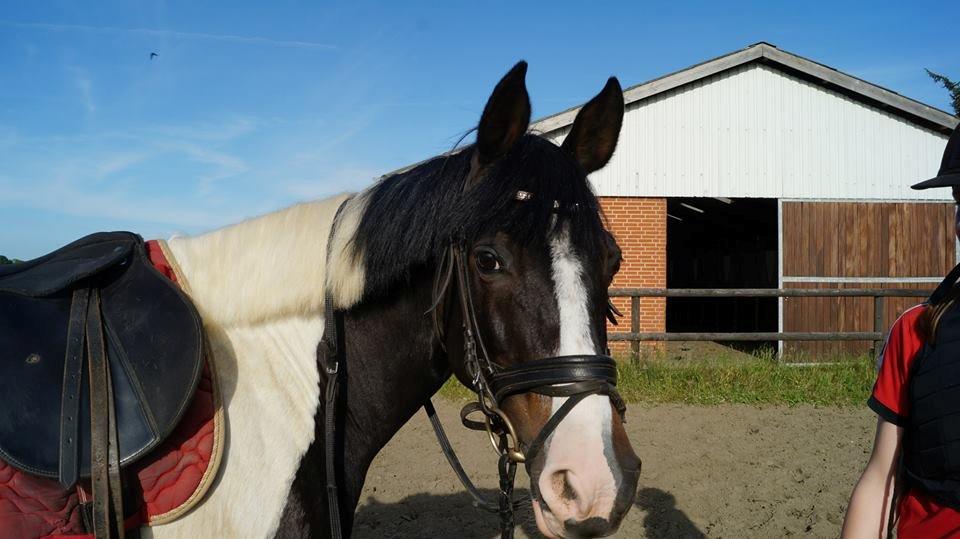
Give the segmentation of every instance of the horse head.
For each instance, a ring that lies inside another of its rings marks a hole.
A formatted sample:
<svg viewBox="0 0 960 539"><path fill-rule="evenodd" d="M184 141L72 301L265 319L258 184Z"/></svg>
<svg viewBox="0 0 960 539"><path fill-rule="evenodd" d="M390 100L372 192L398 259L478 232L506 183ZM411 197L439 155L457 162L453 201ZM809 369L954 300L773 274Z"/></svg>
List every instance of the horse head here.
<svg viewBox="0 0 960 539"><path fill-rule="evenodd" d="M623 428L622 403L610 383L616 367L607 356L606 320L609 307L608 289L621 262L621 252L613 236L605 230L600 209L586 176L606 165L615 150L625 108L617 79L611 78L602 91L582 108L560 147L528 131L530 104L524 81L527 64L520 62L500 81L484 108L457 212L465 216L451 233L457 240L439 274L438 287L460 289L444 307L441 326L452 369L462 383L478 391L482 410L501 431L500 451L514 451L514 460L525 463L531 482L532 501L538 527L546 536L601 536L613 533L632 504L641 467Z"/></svg>

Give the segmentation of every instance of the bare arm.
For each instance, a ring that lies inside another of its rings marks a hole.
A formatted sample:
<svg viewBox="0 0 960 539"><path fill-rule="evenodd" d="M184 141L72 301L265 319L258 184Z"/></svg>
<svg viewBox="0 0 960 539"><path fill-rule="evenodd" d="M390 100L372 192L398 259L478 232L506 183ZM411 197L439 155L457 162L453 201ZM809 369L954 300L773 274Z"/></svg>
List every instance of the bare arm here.
<svg viewBox="0 0 960 539"><path fill-rule="evenodd" d="M855 487L849 504L842 531L842 539L877 538L886 538L887 526L895 483L896 466L899 456L903 429L878 417L873 451L866 467Z"/></svg>

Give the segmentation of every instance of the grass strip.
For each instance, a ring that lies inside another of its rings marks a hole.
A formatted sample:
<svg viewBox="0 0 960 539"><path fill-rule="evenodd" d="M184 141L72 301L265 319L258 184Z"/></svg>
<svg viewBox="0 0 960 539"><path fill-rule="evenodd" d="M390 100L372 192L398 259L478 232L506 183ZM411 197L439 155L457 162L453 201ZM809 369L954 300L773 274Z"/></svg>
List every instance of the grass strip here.
<svg viewBox="0 0 960 539"><path fill-rule="evenodd" d="M731 361L722 359L674 364L662 361L620 361L618 389L625 400L632 403L676 403L702 405L732 404L773 405L789 405L806 404L828 406L863 406L870 393L875 377L875 362L869 357L844 358L819 365L797 366L778 362L768 357L759 357L751 361ZM451 377L439 392L446 399L465 401L473 398L472 392Z"/></svg>

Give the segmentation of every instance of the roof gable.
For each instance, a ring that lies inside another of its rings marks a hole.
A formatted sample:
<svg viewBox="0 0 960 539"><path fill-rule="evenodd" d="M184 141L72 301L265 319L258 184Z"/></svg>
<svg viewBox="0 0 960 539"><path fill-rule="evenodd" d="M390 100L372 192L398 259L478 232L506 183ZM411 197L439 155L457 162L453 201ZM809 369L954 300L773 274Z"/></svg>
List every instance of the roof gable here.
<svg viewBox="0 0 960 539"><path fill-rule="evenodd" d="M877 200L944 200L951 195L945 190L914 191L908 186L935 174L948 135L806 79L762 63L749 62L632 103L626 111L616 153L606 167L589 175L596 193L605 196L692 197ZM569 131L569 125L543 135L558 145Z"/></svg>
<svg viewBox="0 0 960 539"><path fill-rule="evenodd" d="M637 102L746 64L757 62L835 91L938 132L949 134L958 123L957 118L941 110L816 62L782 50L768 43L762 42L743 49L626 89L623 94L626 105ZM530 128L541 133L547 134L569 126L580 110L578 106L533 122Z"/></svg>

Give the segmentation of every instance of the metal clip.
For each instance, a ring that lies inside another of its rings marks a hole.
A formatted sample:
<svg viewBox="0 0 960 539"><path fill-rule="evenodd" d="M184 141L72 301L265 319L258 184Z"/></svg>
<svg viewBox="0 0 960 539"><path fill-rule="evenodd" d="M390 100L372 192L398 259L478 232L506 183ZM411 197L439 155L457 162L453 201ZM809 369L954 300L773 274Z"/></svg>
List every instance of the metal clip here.
<svg viewBox="0 0 960 539"><path fill-rule="evenodd" d="M330 375L338 373L339 363L337 359L337 352L334 343L325 337L320 340L320 350L322 357L322 362L326 373Z"/></svg>

